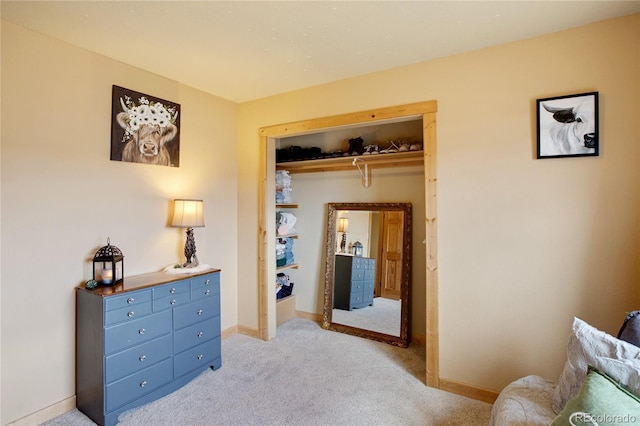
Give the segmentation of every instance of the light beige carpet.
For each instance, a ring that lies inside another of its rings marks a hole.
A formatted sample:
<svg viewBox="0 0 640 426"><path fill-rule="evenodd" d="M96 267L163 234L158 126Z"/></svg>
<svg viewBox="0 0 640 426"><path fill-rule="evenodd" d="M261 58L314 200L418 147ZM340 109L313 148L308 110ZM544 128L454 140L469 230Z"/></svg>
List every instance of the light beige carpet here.
<svg viewBox="0 0 640 426"><path fill-rule="evenodd" d="M241 335L231 336L222 342L222 367L216 371L207 371L179 390L159 400L120 415L120 425L393 425L429 425L484 426L488 424L491 405L424 386L425 354L424 347L412 345L406 349L322 329L314 322L296 318L280 326L277 338L267 342ZM81 426L93 424L85 415L75 410L46 422L47 426Z"/></svg>
<svg viewBox="0 0 640 426"><path fill-rule="evenodd" d="M332 309L332 322L335 323L374 331L395 336L400 336L401 322L401 301L378 297L374 299L373 305L358 309L348 310Z"/></svg>

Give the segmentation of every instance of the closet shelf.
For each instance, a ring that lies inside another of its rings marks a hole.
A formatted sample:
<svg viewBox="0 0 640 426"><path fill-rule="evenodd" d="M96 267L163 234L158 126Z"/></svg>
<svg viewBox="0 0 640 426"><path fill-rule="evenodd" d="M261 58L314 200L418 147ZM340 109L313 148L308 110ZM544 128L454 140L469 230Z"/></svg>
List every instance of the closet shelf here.
<svg viewBox="0 0 640 426"><path fill-rule="evenodd" d="M279 271L289 269L298 269L299 265L296 263L292 263L294 264L283 265L285 266L277 267L276 270Z"/></svg>
<svg viewBox="0 0 640 426"><path fill-rule="evenodd" d="M323 172L353 170L354 167L352 163L355 157L362 160L372 168L402 167L407 166L418 166L424 164L424 152L421 150L417 151L413 151L382 154L376 154L319 159L276 163L276 170L286 170L290 173L300 173Z"/></svg>
<svg viewBox="0 0 640 426"><path fill-rule="evenodd" d="M285 238L298 238L298 234L296 233L292 233L294 234L277 235L276 234L276 239Z"/></svg>

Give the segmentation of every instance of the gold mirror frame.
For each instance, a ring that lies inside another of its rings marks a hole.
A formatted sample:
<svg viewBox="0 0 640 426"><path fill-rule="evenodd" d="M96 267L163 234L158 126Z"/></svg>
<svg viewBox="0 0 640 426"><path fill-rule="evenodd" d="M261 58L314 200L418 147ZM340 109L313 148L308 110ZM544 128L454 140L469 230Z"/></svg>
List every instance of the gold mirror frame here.
<svg viewBox="0 0 640 426"><path fill-rule="evenodd" d="M327 222L325 286L322 328L383 342L405 348L409 345L409 321L411 270L412 220L412 203L328 203ZM400 335L396 336L336 323L332 323L334 276L337 221L337 213L341 210L374 211L404 211L403 238L403 261L402 280L400 292L401 305Z"/></svg>

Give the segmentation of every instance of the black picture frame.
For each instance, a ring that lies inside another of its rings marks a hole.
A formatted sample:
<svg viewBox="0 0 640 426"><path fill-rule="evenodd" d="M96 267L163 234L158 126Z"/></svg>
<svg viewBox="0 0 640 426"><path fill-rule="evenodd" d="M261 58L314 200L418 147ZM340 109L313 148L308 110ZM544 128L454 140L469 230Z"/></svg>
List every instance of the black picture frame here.
<svg viewBox="0 0 640 426"><path fill-rule="evenodd" d="M588 92L584 93L539 99L536 100L537 114L537 159L571 157L599 156L600 146L599 123L599 92Z"/></svg>
<svg viewBox="0 0 640 426"><path fill-rule="evenodd" d="M181 113L179 104L118 86L113 85L112 96L111 131L111 160L176 167L180 165L180 123Z"/></svg>

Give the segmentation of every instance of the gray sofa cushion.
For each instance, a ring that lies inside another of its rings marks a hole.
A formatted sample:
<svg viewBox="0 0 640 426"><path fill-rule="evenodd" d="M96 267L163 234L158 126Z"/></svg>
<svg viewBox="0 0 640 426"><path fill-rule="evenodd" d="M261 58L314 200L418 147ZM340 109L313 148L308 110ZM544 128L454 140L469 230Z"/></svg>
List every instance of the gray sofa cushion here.
<svg viewBox="0 0 640 426"><path fill-rule="evenodd" d="M626 317L620 330L618 334L618 339L623 340L632 344L640 347L640 311L631 311Z"/></svg>

